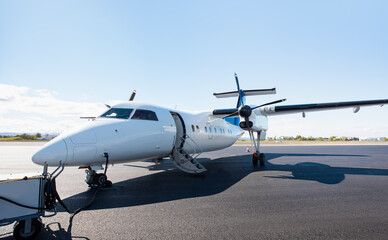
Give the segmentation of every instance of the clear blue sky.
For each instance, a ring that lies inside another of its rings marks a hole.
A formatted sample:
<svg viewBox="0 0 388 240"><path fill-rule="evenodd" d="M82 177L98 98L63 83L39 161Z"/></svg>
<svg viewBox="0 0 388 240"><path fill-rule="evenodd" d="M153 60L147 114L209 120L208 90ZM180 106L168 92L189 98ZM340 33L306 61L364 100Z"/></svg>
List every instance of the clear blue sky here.
<svg viewBox="0 0 388 240"><path fill-rule="evenodd" d="M0 84L27 87L31 91L43 89L48 92L56 92L54 98L62 101L80 103L104 103L113 100L127 100L132 90L137 89L136 100L185 109L200 110L229 107L234 107L236 99L215 99L212 92L235 90L234 72L238 73L242 89L277 87L277 96L262 96L248 98L250 104L259 104L281 98L288 98L287 104L388 98L388 1L126 1L0 1ZM381 108L364 108L356 115L347 110L308 114L306 120L297 115L271 118L269 135L334 135L388 136L388 106ZM0 120L17 118L26 121L22 110L0 110ZM30 117L39 117L39 112L33 112Z"/></svg>

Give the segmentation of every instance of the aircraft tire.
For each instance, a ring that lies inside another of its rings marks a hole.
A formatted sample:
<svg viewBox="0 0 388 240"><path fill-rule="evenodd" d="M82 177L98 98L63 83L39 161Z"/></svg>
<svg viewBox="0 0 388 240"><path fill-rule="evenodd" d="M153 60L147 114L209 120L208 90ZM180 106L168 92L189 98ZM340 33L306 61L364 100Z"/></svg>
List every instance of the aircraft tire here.
<svg viewBox="0 0 388 240"><path fill-rule="evenodd" d="M253 166L257 166L258 164L258 160L257 155L253 154L252 156L252 160Z"/></svg>
<svg viewBox="0 0 388 240"><path fill-rule="evenodd" d="M259 156L260 166L265 166L265 154L264 153L260 153Z"/></svg>
<svg viewBox="0 0 388 240"><path fill-rule="evenodd" d="M105 188L111 188L112 186L113 185L111 181L107 180L102 187Z"/></svg>
<svg viewBox="0 0 388 240"><path fill-rule="evenodd" d="M31 222L31 232L27 234L25 232L24 234L25 222L24 220L16 223L14 227L13 234L14 238L18 240L24 240L31 239L35 239L41 230L42 224L37 218L33 218Z"/></svg>
<svg viewBox="0 0 388 240"><path fill-rule="evenodd" d="M102 174L99 174L95 177L97 177L98 184L103 186L107 181L107 179L106 175Z"/></svg>

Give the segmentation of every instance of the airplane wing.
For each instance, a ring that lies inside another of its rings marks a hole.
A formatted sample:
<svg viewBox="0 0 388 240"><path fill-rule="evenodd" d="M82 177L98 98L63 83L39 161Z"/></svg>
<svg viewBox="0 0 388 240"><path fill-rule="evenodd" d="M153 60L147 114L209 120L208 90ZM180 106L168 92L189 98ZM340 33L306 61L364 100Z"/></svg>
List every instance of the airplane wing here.
<svg viewBox="0 0 388 240"><path fill-rule="evenodd" d="M300 113L316 111L333 110L337 109L352 108L355 113L358 112L361 106L369 106L378 105L383 106L384 104L388 104L388 99L383 99L379 100L373 100L355 101L341 102L319 103L292 105L274 106L258 108L262 115L270 116L275 115L280 115L296 113Z"/></svg>

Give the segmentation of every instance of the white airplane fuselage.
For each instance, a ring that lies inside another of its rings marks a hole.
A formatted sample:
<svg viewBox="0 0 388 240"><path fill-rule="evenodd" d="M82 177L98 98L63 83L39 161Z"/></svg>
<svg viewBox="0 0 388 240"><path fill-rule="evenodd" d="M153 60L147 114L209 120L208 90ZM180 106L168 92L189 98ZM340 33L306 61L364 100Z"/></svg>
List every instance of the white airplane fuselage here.
<svg viewBox="0 0 388 240"><path fill-rule="evenodd" d="M113 183L107 179L106 172L109 163L120 163L169 157L178 169L191 174L200 174L207 170L201 163L196 160L195 154L205 152L218 150L229 147L243 135L244 129L248 131L252 146L252 166L265 166L265 154L260 151L260 140L265 138L268 127L268 116L301 113L304 118L307 112L320 111L335 109L352 108L354 113L358 112L361 107L388 104L388 99L304 104L273 106L267 106L283 102L287 99L281 99L256 106L245 104L245 96L275 94L277 89L264 89L244 90L240 89L238 78L235 73L237 91L222 92L212 94L218 98L238 97L236 108L226 108L198 113L179 111L153 105L132 102L137 91L133 92L128 102L117 104L111 107L107 105L109 109L98 117L94 118L85 125L71 132L62 134L41 148L38 152L33 155L32 160L36 164L52 166L77 166L87 168L85 181L91 187L110 187ZM104 173L97 173L96 171L104 169ZM254 133L258 133L256 140ZM102 168L103 163L106 167Z"/></svg>
<svg viewBox="0 0 388 240"><path fill-rule="evenodd" d="M109 153L109 163L119 163L162 158L170 155L174 148L181 148L188 153L197 153L218 150L231 146L245 132L241 128L228 122L221 118L214 117L211 112L193 113L178 111L153 105L130 102L126 102L115 105L110 109L133 109L127 118L103 117L98 117L75 130L60 135L46 145L32 157L33 162L41 165L46 162L49 166L58 166L60 161L67 166L100 166L105 163L104 153ZM135 113L138 109L155 112L157 120L139 119L134 118ZM267 127L267 118L262 115L263 126Z"/></svg>

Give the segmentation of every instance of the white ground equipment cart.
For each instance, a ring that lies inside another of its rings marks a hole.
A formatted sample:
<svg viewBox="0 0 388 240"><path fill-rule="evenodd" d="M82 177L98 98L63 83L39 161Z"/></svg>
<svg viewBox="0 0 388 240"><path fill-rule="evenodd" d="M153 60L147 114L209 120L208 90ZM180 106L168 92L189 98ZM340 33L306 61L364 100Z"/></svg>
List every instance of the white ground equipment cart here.
<svg viewBox="0 0 388 240"><path fill-rule="evenodd" d="M53 210L52 215L45 215L45 210L47 210L46 202L45 189L46 183L59 168L58 168L50 175L47 174L47 166L46 164L42 175L23 174L13 175L4 175L0 176L0 227L6 225L11 224L16 221L14 228L13 235L15 239L34 239L40 232L42 225L40 218L54 216L56 213L54 205L51 209ZM63 169L53 178L54 179L59 175Z"/></svg>

